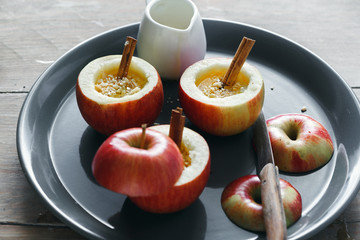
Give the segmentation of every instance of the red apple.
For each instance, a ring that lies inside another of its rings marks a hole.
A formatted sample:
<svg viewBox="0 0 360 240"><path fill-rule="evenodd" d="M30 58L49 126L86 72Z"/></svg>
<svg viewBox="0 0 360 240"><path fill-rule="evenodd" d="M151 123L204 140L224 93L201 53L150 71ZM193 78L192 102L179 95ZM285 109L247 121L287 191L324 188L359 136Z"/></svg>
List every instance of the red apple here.
<svg viewBox="0 0 360 240"><path fill-rule="evenodd" d="M173 187L164 192L157 195L141 197L132 197L130 198L137 206L146 211L157 213L169 213L181 210L189 206L199 197L206 185L210 172L210 152L207 143L203 137L191 129L185 127L183 131L183 136L182 141L184 145L188 149L191 160L191 164L185 167L180 177ZM169 133L169 125L157 125L150 128L159 131L165 134Z"/></svg>
<svg viewBox="0 0 360 240"><path fill-rule="evenodd" d="M265 224L263 218L263 208L261 202L261 182L257 175L246 175L248 176L241 177L235 180L225 187L221 197L221 201L222 207L225 213L234 223L243 228L252 231L265 231ZM287 227L291 225L301 217L302 209L302 201L301 196L297 190L288 182L280 178L280 190L285 212L286 223Z"/></svg>
<svg viewBox="0 0 360 240"><path fill-rule="evenodd" d="M198 127L208 133L221 136L233 135L242 132L251 126L255 121L259 115L263 105L264 97L264 85L262 77L258 70L253 66L247 63L243 65L237 79L237 85L242 92L234 95L222 97L216 97L211 93L206 95L198 88L203 82L208 81L212 82L210 89L224 89L218 79L223 77L228 69L232 59L228 58L214 58L200 61L187 68L181 77L180 81L179 96L181 105L188 119ZM216 82L211 81L216 78Z"/></svg>
<svg viewBox="0 0 360 240"><path fill-rule="evenodd" d="M109 137L100 147L96 153L92 165L93 175L100 185L112 191L130 196L140 196L153 195L165 191L174 185L179 178L183 171L184 166L182 156L176 144L167 136L155 130L147 129L146 131L144 148L140 148L142 132L142 128L132 128L117 132Z"/></svg>
<svg viewBox="0 0 360 240"><path fill-rule="evenodd" d="M111 55L98 58L92 61L83 68L78 77L76 88L76 94L78 106L81 113L86 122L97 131L104 134L109 135L117 131L133 127L137 127L144 123L151 124L156 120L162 108L164 95L161 79L154 67L142 59L136 57L132 57L128 75L136 75L145 82L144 86L131 94L120 97L115 97L106 95L95 89L95 83L100 78L105 78L110 74L116 73L123 55Z"/></svg>
<svg viewBox="0 0 360 240"><path fill-rule="evenodd" d="M267 120L268 129L274 157L274 161L280 170L288 172L303 172L316 169L327 163L331 158L334 150L333 143L329 134L323 125L309 116L302 114L282 114Z"/></svg>

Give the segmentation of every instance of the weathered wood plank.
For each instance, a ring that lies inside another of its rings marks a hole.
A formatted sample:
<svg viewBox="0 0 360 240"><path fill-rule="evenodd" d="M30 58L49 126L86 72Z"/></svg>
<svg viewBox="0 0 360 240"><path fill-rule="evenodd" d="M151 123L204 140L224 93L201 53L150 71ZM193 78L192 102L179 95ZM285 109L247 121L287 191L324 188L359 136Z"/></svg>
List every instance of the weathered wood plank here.
<svg viewBox="0 0 360 240"><path fill-rule="evenodd" d="M46 210L40 202L39 198L26 179L19 163L16 146L16 128L18 116L23 102L25 98L26 94L20 93L22 94L0 94L0 148L0 208L1 212L0 217L0 222L4 222L8 221L12 222L31 223L37 223L42 213L46 212Z"/></svg>
<svg viewBox="0 0 360 240"><path fill-rule="evenodd" d="M0 91L17 91L28 90L43 71L54 61L67 51L86 39L113 28L133 23L140 22L145 5L145 1L135 4L131 0L115 1L78 1L74 2L44 1L29 1L25 7L17 1L5 1L0 9L0 25L2 30L0 34L0 64L1 72ZM269 2L265 0L257 1L238 1L194 0L203 18L215 18L246 23L273 31L297 42L308 48L327 62L352 86L360 86L357 78L360 74L357 64L360 45L358 38L360 34L360 21L358 21L358 15L360 11L360 5L351 0L352 4L345 4L340 0L329 2L324 0L307 2L299 1L290 4L285 0L278 0L274 2ZM26 74L21 70L26 69Z"/></svg>
<svg viewBox="0 0 360 240"><path fill-rule="evenodd" d="M0 22L0 56L0 69L2 81L0 81L0 91L15 91L28 90L43 71L54 61L66 52L81 42L93 36L101 33L113 28L133 23L140 21L145 1L134 4L132 0L112 1L38 1L30 1L25 4L17 1L8 1L2 2L0 10L0 19L5 20Z"/></svg>
<svg viewBox="0 0 360 240"><path fill-rule="evenodd" d="M59 227L37 226L30 226L8 225L0 225L0 235L2 240L35 240L33 239L40 240L56 239L61 240L61 239L65 240L81 240L86 239L71 229L67 227Z"/></svg>
<svg viewBox="0 0 360 240"><path fill-rule="evenodd" d="M358 222L352 222L336 221L330 225L324 230L309 239L310 240L322 239L331 240L352 240L359 239L355 236L359 236L360 232L359 230L360 228L360 223Z"/></svg>

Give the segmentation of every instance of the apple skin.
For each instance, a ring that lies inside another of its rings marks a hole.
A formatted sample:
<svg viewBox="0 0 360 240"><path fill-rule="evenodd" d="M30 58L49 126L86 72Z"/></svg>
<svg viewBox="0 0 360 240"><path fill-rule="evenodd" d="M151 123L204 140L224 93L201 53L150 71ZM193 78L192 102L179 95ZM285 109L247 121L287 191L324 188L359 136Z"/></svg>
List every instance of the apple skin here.
<svg viewBox="0 0 360 240"><path fill-rule="evenodd" d="M145 146L143 150L140 147L142 128L132 128L117 132L106 139L95 154L92 164L93 175L100 185L112 191L130 196L140 196L153 195L165 191L174 185L179 178L183 170L184 166L182 156L177 146L172 139L156 131L150 129L146 129Z"/></svg>
<svg viewBox="0 0 360 240"><path fill-rule="evenodd" d="M201 135L190 129L185 127L183 133L183 140L186 146L189 140L197 144L193 150L198 156L201 155L202 166L199 171L195 169L196 176L190 178L189 181L184 181L189 172L184 171L176 184L171 188L164 192L157 195L141 197L130 197L131 201L140 208L146 211L154 213L171 213L179 211L189 206L198 199L205 187L210 174L210 167L211 163L210 156L210 150L205 140ZM156 130L168 135L169 129L169 125L158 125L150 128Z"/></svg>
<svg viewBox="0 0 360 240"><path fill-rule="evenodd" d="M243 228L251 231L264 232L265 230L265 225L263 217L263 208L261 204L261 181L257 175L248 175L239 178L227 185L222 193L221 200L222 207L225 213L234 223ZM302 201L300 193L288 182L280 178L280 190L284 208L287 228L294 223L301 217L302 211Z"/></svg>
<svg viewBox="0 0 360 240"><path fill-rule="evenodd" d="M120 98L114 98L105 96L95 90L94 83L94 75L107 64L119 64L121 60L121 55L111 55L96 59L90 63L80 72L76 86L76 98L79 109L85 121L93 128L97 131L108 136L118 131L129 128L141 126L141 124L146 123L149 125L155 122L163 106L164 96L162 82L160 77L156 70L150 64L139 58L133 56L130 68L135 67L141 70L143 67L148 80L151 81L151 87L142 90L133 96L128 96ZM94 89L83 91L82 82L89 81Z"/></svg>
<svg viewBox="0 0 360 240"><path fill-rule="evenodd" d="M267 124L274 157L275 164L278 166L279 170L287 172L304 172L316 169L326 164L331 159L334 150L333 143L329 134L323 125L309 116L304 114L297 114L284 114L276 116L267 120Z"/></svg>
<svg viewBox="0 0 360 240"><path fill-rule="evenodd" d="M186 69L180 80L179 93L179 97L180 103L186 115L191 122L204 131L213 135L222 136L228 136L237 134L249 128L257 119L261 111L264 100L264 84L261 75L256 69L256 68L246 63L243 66L241 72L251 76L250 78L256 79L258 87L255 93L243 100L234 99L234 96L222 98L211 99L207 97L199 90L195 84L197 73L203 71L208 71L211 67L224 66L228 67L230 65L231 59L223 58L216 58L212 59L206 59L198 62ZM255 81L251 80L249 86ZM191 78L193 79L191 81L185 80Z"/></svg>

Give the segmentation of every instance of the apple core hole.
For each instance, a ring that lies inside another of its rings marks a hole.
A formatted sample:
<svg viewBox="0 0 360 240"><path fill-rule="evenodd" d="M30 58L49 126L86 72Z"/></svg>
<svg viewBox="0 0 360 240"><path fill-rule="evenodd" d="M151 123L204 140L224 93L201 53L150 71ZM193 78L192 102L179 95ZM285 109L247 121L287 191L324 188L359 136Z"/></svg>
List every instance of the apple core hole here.
<svg viewBox="0 0 360 240"><path fill-rule="evenodd" d="M252 194L252 197L255 202L256 203L261 205L262 204L261 197L261 190L259 185L258 189L257 187Z"/></svg>
<svg viewBox="0 0 360 240"><path fill-rule="evenodd" d="M148 150L149 149L147 145L146 145L141 149ZM141 148L139 145L137 148Z"/></svg>
<svg viewBox="0 0 360 240"><path fill-rule="evenodd" d="M140 139L131 139L126 142L130 147L141 149L141 148L141 144ZM142 149L147 150L150 148L151 148L151 144L147 141L145 139L144 147Z"/></svg>
<svg viewBox="0 0 360 240"><path fill-rule="evenodd" d="M299 131L298 127L294 124L290 124L285 130L286 135L290 138L289 139L293 140L294 141L298 138L299 132Z"/></svg>
<svg viewBox="0 0 360 240"><path fill-rule="evenodd" d="M140 144L141 146L140 142L139 144L135 146L136 148L147 150L151 147L150 146L146 141L143 147L144 148L141 148Z"/></svg>

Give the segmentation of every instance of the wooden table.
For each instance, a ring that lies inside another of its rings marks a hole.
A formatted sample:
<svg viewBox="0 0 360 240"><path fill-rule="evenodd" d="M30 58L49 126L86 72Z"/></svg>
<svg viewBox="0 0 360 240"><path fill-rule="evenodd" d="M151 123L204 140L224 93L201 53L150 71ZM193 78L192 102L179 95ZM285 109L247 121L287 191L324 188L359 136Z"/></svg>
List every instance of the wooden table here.
<svg viewBox="0 0 360 240"><path fill-rule="evenodd" d="M36 0L26 1L9 1L1 0L0 6L0 157L0 239L83 239L80 235L56 219L42 204L39 197L28 183L21 169L16 148L16 126L19 112L25 97L40 74L54 61L71 48L88 38L113 28L140 21L146 0L138 1L127 0L55 1ZM360 68L359 64L360 42L360 4L355 0L344 1L340 0L289 1L285 0L261 1L215 0L194 0L202 17L223 19L241 22L257 26L275 32L295 41L309 49L325 60L346 80L358 97L360 96ZM341 216L329 226L318 234L314 239L360 239L360 194L355 199Z"/></svg>

